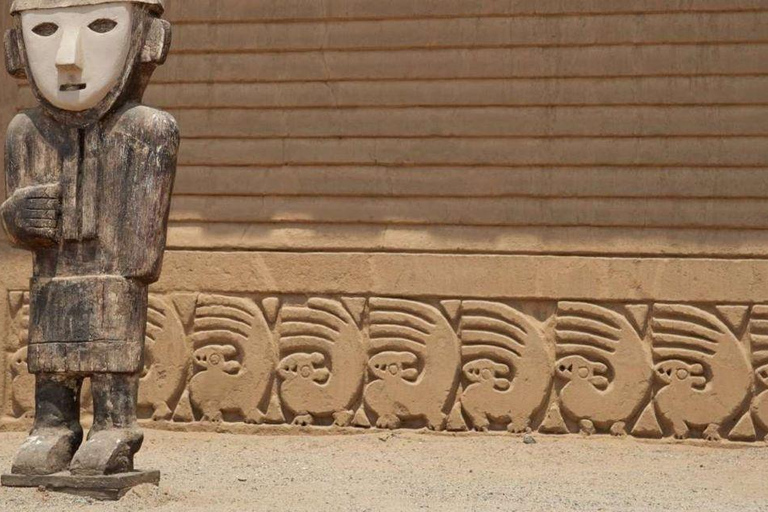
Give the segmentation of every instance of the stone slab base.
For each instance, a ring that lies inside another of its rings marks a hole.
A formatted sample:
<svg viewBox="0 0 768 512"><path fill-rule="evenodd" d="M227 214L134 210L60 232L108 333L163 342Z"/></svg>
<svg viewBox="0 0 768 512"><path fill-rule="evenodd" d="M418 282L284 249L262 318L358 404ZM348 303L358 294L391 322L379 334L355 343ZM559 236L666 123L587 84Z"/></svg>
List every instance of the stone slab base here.
<svg viewBox="0 0 768 512"><path fill-rule="evenodd" d="M93 476L76 476L66 472L43 476L7 474L2 475L1 480L2 486L7 487L36 488L42 487L53 491L89 497L100 500L118 500L132 488L144 484L150 484L159 485L160 479L160 471L137 471L113 475Z"/></svg>

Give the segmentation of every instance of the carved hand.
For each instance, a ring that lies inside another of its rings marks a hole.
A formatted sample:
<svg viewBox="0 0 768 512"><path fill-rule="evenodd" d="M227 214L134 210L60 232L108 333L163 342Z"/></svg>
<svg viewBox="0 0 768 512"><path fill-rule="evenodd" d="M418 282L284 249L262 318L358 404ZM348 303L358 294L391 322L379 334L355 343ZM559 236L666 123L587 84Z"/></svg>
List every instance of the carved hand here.
<svg viewBox="0 0 768 512"><path fill-rule="evenodd" d="M18 189L0 208L0 215L6 230L13 241L17 244L31 248L52 246L56 244L60 238L59 221L61 210L61 193L59 184L46 184Z"/></svg>

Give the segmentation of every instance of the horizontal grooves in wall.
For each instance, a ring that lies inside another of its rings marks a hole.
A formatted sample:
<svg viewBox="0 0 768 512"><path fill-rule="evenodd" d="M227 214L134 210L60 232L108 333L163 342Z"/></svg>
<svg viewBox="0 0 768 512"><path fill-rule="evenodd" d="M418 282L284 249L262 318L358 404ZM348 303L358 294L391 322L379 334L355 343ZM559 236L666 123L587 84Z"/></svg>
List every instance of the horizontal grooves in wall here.
<svg viewBox="0 0 768 512"><path fill-rule="evenodd" d="M285 24L254 23L190 24L182 27L174 44L176 53L254 53L330 50L378 50L455 48L607 46L615 45L721 43L758 43L768 41L768 12L725 14L701 14L681 13L673 15L619 16L586 16L558 18L469 18L351 22L325 21Z"/></svg>
<svg viewBox="0 0 768 512"><path fill-rule="evenodd" d="M182 87L172 84L151 84L146 99L149 103L167 109L269 109L290 110L298 108L335 109L341 110L352 108L448 107L454 108L483 106L492 107L616 106L715 105L768 105L768 75L733 77L690 77L535 79L442 80L434 81L344 81L324 83L265 83L243 84L231 83L187 84ZM30 107L36 103L26 85L19 106Z"/></svg>
<svg viewBox="0 0 768 512"><path fill-rule="evenodd" d="M473 167L407 168L375 166L287 166L265 167L180 167L176 180L175 191L177 195L194 196L251 196L390 197L531 197L566 198L571 197L592 198L737 198L768 199L767 174L765 168L725 168L593 167Z"/></svg>
<svg viewBox="0 0 768 512"><path fill-rule="evenodd" d="M670 45L551 48L477 49L452 49L385 51L319 51L303 53L176 55L158 72L157 81L164 83L262 82L348 80L400 80L405 79L512 78L648 76L757 75L768 73L768 44Z"/></svg>
<svg viewBox="0 0 768 512"><path fill-rule="evenodd" d="M768 199L694 199L683 201L677 198L665 199L639 198L539 198L522 197L504 198L379 198L375 200L365 197L252 197L230 196L219 197L181 196L174 199L171 221L254 223L320 223L405 225L530 226L652 227L673 228L768 229Z"/></svg>
<svg viewBox="0 0 768 512"><path fill-rule="evenodd" d="M697 12L751 12L768 10L768 3L764 0L626 0L619 1L591 0L568 1L556 0L486 0L482 1L452 0L338 0L266 0L257 2L236 0L167 0L170 16L179 22L212 22L231 21L246 22L259 21L286 22L302 20L371 20L462 17L469 16L516 16L520 17L601 15Z"/></svg>
<svg viewBox="0 0 768 512"><path fill-rule="evenodd" d="M666 138L582 138L493 139L427 138L420 139L384 138L303 139L299 138L264 140L250 140L196 139L183 141L179 159L181 164L191 166L230 166L331 165L446 166L640 166L691 167L765 167L768 162L768 138L758 137L722 138L718 137Z"/></svg>
<svg viewBox="0 0 768 512"><path fill-rule="evenodd" d="M575 227L512 227L420 226L354 224L260 224L172 222L169 231L169 247L173 249L292 251L310 252L317 251L389 252L467 254L529 254L653 256L691 257L768 258L768 230L727 230Z"/></svg>
<svg viewBox="0 0 768 512"><path fill-rule="evenodd" d="M768 106L720 107L617 107L562 107L555 109L548 107L504 107L460 108L445 107L388 109L368 108L321 110L183 110L171 112L185 129L183 134L188 138L276 138L393 137L402 138L425 137L620 137L693 136L768 136Z"/></svg>

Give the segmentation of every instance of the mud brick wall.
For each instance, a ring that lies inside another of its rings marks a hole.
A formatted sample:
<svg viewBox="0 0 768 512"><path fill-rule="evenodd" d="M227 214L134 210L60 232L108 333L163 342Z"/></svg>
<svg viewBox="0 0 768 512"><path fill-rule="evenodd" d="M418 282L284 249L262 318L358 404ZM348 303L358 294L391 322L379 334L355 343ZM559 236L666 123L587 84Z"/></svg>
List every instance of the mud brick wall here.
<svg viewBox="0 0 768 512"><path fill-rule="evenodd" d="M143 418L168 425L242 423L329 426L571 432L756 441L768 432L768 0L515 0L194 0L169 0L169 16L175 24L174 51L148 91L148 101L175 114L184 133L164 275L153 291L147 334L148 359L140 398ZM31 383L24 361L30 255L11 249L0 239L0 337L7 368L1 386L4 425L24 425L31 407ZM0 80L0 120L33 103L28 86Z"/></svg>

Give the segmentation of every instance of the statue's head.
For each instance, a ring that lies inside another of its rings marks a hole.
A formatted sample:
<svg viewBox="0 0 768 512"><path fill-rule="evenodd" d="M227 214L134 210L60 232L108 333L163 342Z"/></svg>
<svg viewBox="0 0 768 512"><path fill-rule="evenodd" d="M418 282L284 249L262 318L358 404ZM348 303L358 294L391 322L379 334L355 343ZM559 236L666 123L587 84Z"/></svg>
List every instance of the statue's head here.
<svg viewBox="0 0 768 512"><path fill-rule="evenodd" d="M6 64L9 72L16 77L28 79L37 98L46 109L58 119L71 124L88 124L100 118L117 104L130 99L139 100L155 67L164 62L170 43L170 25L159 18L163 11L163 0L139 0L121 1L99 0L15 0L11 9L15 19L14 27L6 35Z"/></svg>

